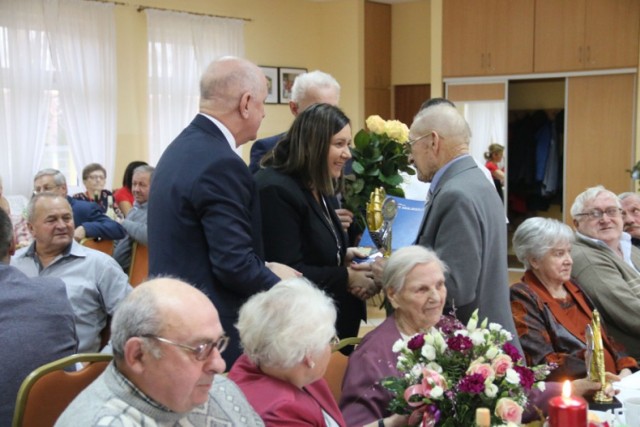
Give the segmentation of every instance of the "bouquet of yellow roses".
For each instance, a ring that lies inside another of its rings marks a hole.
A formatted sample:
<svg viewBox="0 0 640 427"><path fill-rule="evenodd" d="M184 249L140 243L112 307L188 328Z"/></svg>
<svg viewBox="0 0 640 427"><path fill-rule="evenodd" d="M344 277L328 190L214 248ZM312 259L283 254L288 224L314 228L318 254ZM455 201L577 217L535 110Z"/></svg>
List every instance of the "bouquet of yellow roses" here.
<svg viewBox="0 0 640 427"><path fill-rule="evenodd" d="M474 425L476 409L482 407L490 408L492 425L515 425L520 423L523 411L528 402L528 394L534 386L544 390L544 380L552 368L546 364L531 368L526 367L517 349L507 342L511 339L511 334L496 323L487 324L487 319L478 325L477 309L466 326L454 318L445 317L429 332L415 335L407 342L401 339L394 344L393 351L399 354L397 367L403 376L386 378L381 383L394 394L389 409L395 413L409 415L409 426L438 426L449 427Z"/></svg>
<svg viewBox="0 0 640 427"><path fill-rule="evenodd" d="M409 129L405 124L397 120L383 120L380 116L372 115L366 119L367 130L363 129L356 134L354 140L354 146L351 150L353 160L352 164L353 176L347 177L344 194L345 206L356 214L356 220L362 231L366 223L364 217L364 211L372 191L377 188L383 187L388 195L404 197L404 192L401 187L403 179L399 172L404 172L410 175L414 175L415 171L408 163L408 153L404 145L408 140Z"/></svg>

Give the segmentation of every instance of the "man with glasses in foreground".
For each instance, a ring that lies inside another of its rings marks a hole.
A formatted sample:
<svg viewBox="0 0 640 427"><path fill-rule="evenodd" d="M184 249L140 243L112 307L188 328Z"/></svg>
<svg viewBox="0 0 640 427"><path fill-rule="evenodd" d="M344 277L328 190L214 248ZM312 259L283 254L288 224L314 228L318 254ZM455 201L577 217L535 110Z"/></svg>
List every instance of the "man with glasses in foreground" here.
<svg viewBox="0 0 640 427"><path fill-rule="evenodd" d="M158 278L139 285L118 306L111 325L111 332L114 360L99 377L74 400L57 421L56 426L141 425L181 425L206 426L210 425L263 426L263 422L246 400L244 395L232 381L221 375L225 370L225 363L221 355L228 343L215 308L207 296L187 283L172 278Z"/></svg>
<svg viewBox="0 0 640 427"><path fill-rule="evenodd" d="M601 186L589 188L577 196L571 208L571 214L576 231L576 240L572 248L573 263L571 277L580 284L583 290L595 304L607 326L607 332L619 343L625 346L627 352L636 359L640 358L640 281L640 250L632 246L630 234L623 232L623 218L620 202L617 195Z"/></svg>

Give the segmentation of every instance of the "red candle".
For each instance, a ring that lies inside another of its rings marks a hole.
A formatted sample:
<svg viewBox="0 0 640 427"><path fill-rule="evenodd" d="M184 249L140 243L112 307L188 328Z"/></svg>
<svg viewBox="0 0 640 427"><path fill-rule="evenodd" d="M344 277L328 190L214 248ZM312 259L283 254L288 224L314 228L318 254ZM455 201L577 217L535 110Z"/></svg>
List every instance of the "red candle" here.
<svg viewBox="0 0 640 427"><path fill-rule="evenodd" d="M563 386L562 396L556 396L549 401L549 427L583 427L587 426L588 410L587 402L583 398L576 396L571 396L571 383L567 379Z"/></svg>

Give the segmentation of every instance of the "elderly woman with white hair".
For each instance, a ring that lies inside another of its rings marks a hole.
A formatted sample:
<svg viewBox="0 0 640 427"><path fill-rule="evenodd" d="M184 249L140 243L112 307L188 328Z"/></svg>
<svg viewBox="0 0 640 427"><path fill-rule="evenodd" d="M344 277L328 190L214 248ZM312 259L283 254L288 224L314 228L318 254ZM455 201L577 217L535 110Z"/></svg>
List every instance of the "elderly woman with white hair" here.
<svg viewBox="0 0 640 427"><path fill-rule="evenodd" d="M571 253L574 234L568 226L554 219L535 217L525 220L517 229L513 238L513 245L516 255L526 268L522 281L511 286L510 290L512 311L521 344L528 364L556 363L558 367L548 376L547 381L574 380L574 392L580 395L597 389L598 385L582 379L587 376L585 361L585 328L592 321L593 303L577 284L570 279L573 263ZM628 375L638 367L636 360L623 354L607 335L603 328L602 334L604 347L605 368L611 379Z"/></svg>
<svg viewBox="0 0 640 427"><path fill-rule="evenodd" d="M408 246L398 250L391 255L385 267L382 280L385 293L395 312L365 337L350 357L343 384L340 406L348 425L360 425L372 422L377 422L388 427L392 425L384 418L389 416L388 404L393 397L392 393L384 388L379 382L386 377L401 375L396 368L398 354L392 351L393 344L401 338L407 340L415 334L427 331L436 326L441 319L447 294L444 275L447 268L434 252L421 246Z"/></svg>
<svg viewBox="0 0 640 427"><path fill-rule="evenodd" d="M262 418L267 426L296 426L343 427L347 425L323 376L329 363L332 348L337 342L335 326L336 311L333 299L304 278L295 278L280 282L271 289L252 296L241 308L237 325L244 353L234 364L228 375L242 390L253 407Z"/></svg>

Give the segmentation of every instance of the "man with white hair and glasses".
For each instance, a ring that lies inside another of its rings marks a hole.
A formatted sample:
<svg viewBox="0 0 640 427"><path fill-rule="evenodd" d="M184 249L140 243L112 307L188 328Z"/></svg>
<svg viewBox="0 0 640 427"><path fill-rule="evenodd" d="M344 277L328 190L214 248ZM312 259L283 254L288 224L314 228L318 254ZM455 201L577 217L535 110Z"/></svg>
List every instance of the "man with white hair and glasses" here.
<svg viewBox="0 0 640 427"><path fill-rule="evenodd" d="M248 403L240 390L232 381L221 375L226 366L221 354L229 344L215 308L207 296L187 283L172 278L158 278L140 285L118 306L111 325L114 360L99 377L74 400L57 421L56 426L102 426L123 425L207 426L211 425L264 426L263 422Z"/></svg>
<svg viewBox="0 0 640 427"><path fill-rule="evenodd" d="M590 187L577 196L571 208L571 214L576 231L576 240L572 248L573 263L571 277L580 284L585 293L593 300L607 326L607 332L618 342L624 345L628 353L636 359L640 358L640 311L640 250L631 245L631 236L623 230L623 217L620 201L616 195L602 186Z"/></svg>

